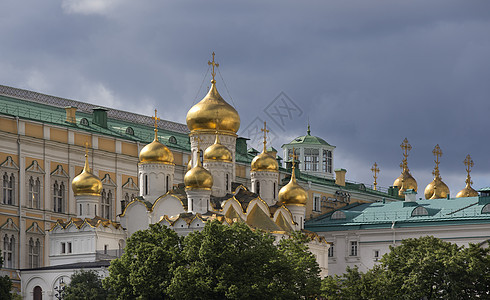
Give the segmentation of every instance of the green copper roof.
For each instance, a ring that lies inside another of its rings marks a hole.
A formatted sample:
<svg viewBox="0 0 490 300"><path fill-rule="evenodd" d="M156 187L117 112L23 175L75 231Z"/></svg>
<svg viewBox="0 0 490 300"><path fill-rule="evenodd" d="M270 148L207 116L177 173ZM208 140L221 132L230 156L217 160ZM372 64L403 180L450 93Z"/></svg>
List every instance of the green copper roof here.
<svg viewBox="0 0 490 300"><path fill-rule="evenodd" d="M390 228L394 225L396 228L405 227L436 226L444 225L490 223L490 213L486 213L483 209L488 201L479 197L468 197L466 198L438 199L428 200L419 200L415 202L404 202L404 201L384 203L352 204L335 211L327 213L319 217L306 221L305 225L305 229L317 232L326 231L356 230L363 229Z"/></svg>
<svg viewBox="0 0 490 300"><path fill-rule="evenodd" d="M321 138L314 136L312 136L310 130L310 126L308 126L307 135L298 137L293 140L288 144L284 144L287 145L295 145L299 144L314 145L322 145L333 146L329 144L326 141Z"/></svg>

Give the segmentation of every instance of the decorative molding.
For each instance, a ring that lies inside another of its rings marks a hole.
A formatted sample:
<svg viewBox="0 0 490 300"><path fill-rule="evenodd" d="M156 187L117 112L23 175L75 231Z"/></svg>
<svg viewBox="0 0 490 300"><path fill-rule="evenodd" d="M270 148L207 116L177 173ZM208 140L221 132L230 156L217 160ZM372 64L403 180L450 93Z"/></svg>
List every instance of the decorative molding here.
<svg viewBox="0 0 490 300"><path fill-rule="evenodd" d="M64 170L62 166L63 165L57 165L56 169L49 175L53 176L69 178L69 176Z"/></svg>
<svg viewBox="0 0 490 300"><path fill-rule="evenodd" d="M8 168L12 169L19 170L19 168L15 162L13 160L11 156L8 156L4 162L0 164L0 167Z"/></svg>
<svg viewBox="0 0 490 300"><path fill-rule="evenodd" d="M41 168L36 160L34 160L30 166L26 168L26 172L31 172L36 173L45 174L44 170Z"/></svg>
<svg viewBox="0 0 490 300"><path fill-rule="evenodd" d="M6 222L1 226L0 225L0 230L6 230L19 232L19 228L17 226L13 221L11 218L8 218Z"/></svg>
<svg viewBox="0 0 490 300"><path fill-rule="evenodd" d="M112 180L109 174L105 174L105 175L102 180L101 179L103 185L105 185L116 186L115 182Z"/></svg>
<svg viewBox="0 0 490 300"><path fill-rule="evenodd" d="M129 177L126 183L123 184L122 188L125 189L135 190L139 191L139 189L137 185L136 185L131 177Z"/></svg>
<svg viewBox="0 0 490 300"><path fill-rule="evenodd" d="M38 222L33 222L31 226L27 229L26 228L26 233L36 234L41 235L45 235L45 232L41 229L37 223Z"/></svg>

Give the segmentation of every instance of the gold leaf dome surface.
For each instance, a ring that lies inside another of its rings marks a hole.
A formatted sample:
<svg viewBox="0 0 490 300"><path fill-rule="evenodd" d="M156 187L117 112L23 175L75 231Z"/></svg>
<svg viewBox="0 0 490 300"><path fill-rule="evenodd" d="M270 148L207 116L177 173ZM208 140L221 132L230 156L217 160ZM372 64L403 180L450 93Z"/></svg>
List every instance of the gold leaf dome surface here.
<svg viewBox="0 0 490 300"><path fill-rule="evenodd" d="M199 189L210 190L213 185L213 178L211 173L200 165L199 161L198 164L186 173L184 177L184 182L186 189Z"/></svg>
<svg viewBox="0 0 490 300"><path fill-rule="evenodd" d="M160 163L173 164L174 160L172 152L164 145L158 141L157 133L155 130L155 137L153 141L145 146L139 153L139 159L140 163Z"/></svg>
<svg viewBox="0 0 490 300"><path fill-rule="evenodd" d="M292 205L305 206L308 198L307 193L296 181L295 172L293 168L291 179L289 183L280 189L278 196L280 203L286 205Z"/></svg>
<svg viewBox="0 0 490 300"><path fill-rule="evenodd" d="M220 143L218 134L217 136L216 134L216 139L214 144L208 147L205 151L203 155L203 159L206 160L211 160L227 162L232 162L232 154L230 150L225 146Z"/></svg>
<svg viewBox="0 0 490 300"><path fill-rule="evenodd" d="M239 130L240 124L240 118L238 112L222 98L217 90L214 79L207 95L198 103L193 106L188 112L186 118L186 122L188 127L191 132L198 131L207 131L212 130L213 132L219 128L220 131L226 132L230 132L234 134Z"/></svg>
<svg viewBox="0 0 490 300"><path fill-rule="evenodd" d="M472 188L468 183L456 196L456 198L467 197L476 197L478 196L478 192Z"/></svg>
<svg viewBox="0 0 490 300"><path fill-rule="evenodd" d="M265 151L263 151L258 155L253 158L251 165L251 170L254 171L268 171L277 172L279 168L279 166L277 160L271 155Z"/></svg>
<svg viewBox="0 0 490 300"><path fill-rule="evenodd" d="M417 191L417 182L407 169L406 169L404 170L403 170L400 176L394 181L393 186L397 186L399 189L399 196L405 197L404 196L404 192L409 189L414 189L412 190Z"/></svg>
<svg viewBox="0 0 490 300"><path fill-rule="evenodd" d="M447 198L447 196L450 192L448 186L442 181L440 177L436 177L432 182L427 185L424 191L424 195L426 199L438 199Z"/></svg>
<svg viewBox="0 0 490 300"><path fill-rule="evenodd" d="M77 176L72 180L72 189L75 196L82 195L93 195L100 196L102 189L102 183L100 179L96 176L92 174L88 163L88 157L86 153L85 158L85 165L83 171Z"/></svg>

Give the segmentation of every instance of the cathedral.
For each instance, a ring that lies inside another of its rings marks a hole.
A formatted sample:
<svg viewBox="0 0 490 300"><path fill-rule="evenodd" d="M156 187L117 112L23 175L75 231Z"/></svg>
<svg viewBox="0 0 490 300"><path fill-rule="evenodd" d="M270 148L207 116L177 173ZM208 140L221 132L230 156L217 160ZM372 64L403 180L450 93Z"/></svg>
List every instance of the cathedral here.
<svg viewBox="0 0 490 300"><path fill-rule="evenodd" d="M120 256L130 235L155 223L164 224L182 235L202 228L207 220L217 220L225 225L240 221L255 229L264 230L280 238L295 230L301 230L311 237L310 249L317 257L323 276L329 272L327 254L330 244L319 234L305 229L305 221L353 203L372 203L400 201L400 196L346 180L346 169L334 168L334 146L311 134L310 126L305 134L283 145L284 159L267 142L267 128L265 122L262 131L264 137L261 152L248 147L246 138L239 136L240 114L218 93L213 57L211 86L202 100L189 109L184 124L159 119L156 114L152 117L0 85L0 186L2 190L0 202L0 233L4 263L1 272L11 277L15 289L27 299L54 299L75 269L93 269L105 276L111 260Z"/></svg>

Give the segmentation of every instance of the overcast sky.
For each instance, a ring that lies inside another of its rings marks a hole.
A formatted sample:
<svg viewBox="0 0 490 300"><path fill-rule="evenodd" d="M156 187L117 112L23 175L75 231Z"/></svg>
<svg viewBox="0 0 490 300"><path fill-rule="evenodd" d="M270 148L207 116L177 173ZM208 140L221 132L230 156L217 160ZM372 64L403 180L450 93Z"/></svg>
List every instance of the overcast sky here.
<svg viewBox="0 0 490 300"><path fill-rule="evenodd" d="M218 89L224 98L237 109L241 117L240 135L254 139L250 130L265 119L272 129L271 139L276 148L305 132L309 118L312 133L335 145L335 168L347 168L347 179L372 184L371 166L376 160L381 170L379 184L388 187L400 173L401 152L400 145L406 136L413 147L408 160L409 166L419 185L419 197L423 197L423 189L431 181L434 164L432 150L437 143L442 148L441 173L453 196L464 187L465 174L464 157L470 153L476 163L472 173L475 189L490 185L489 133L490 97L490 1L413 0L409 1L340 1L222 1L72 0L50 1L28 0L1 0L0 5L0 84L149 115L157 107L162 118L184 123L187 110L204 96L211 79L207 63L214 50L219 64Z"/></svg>

